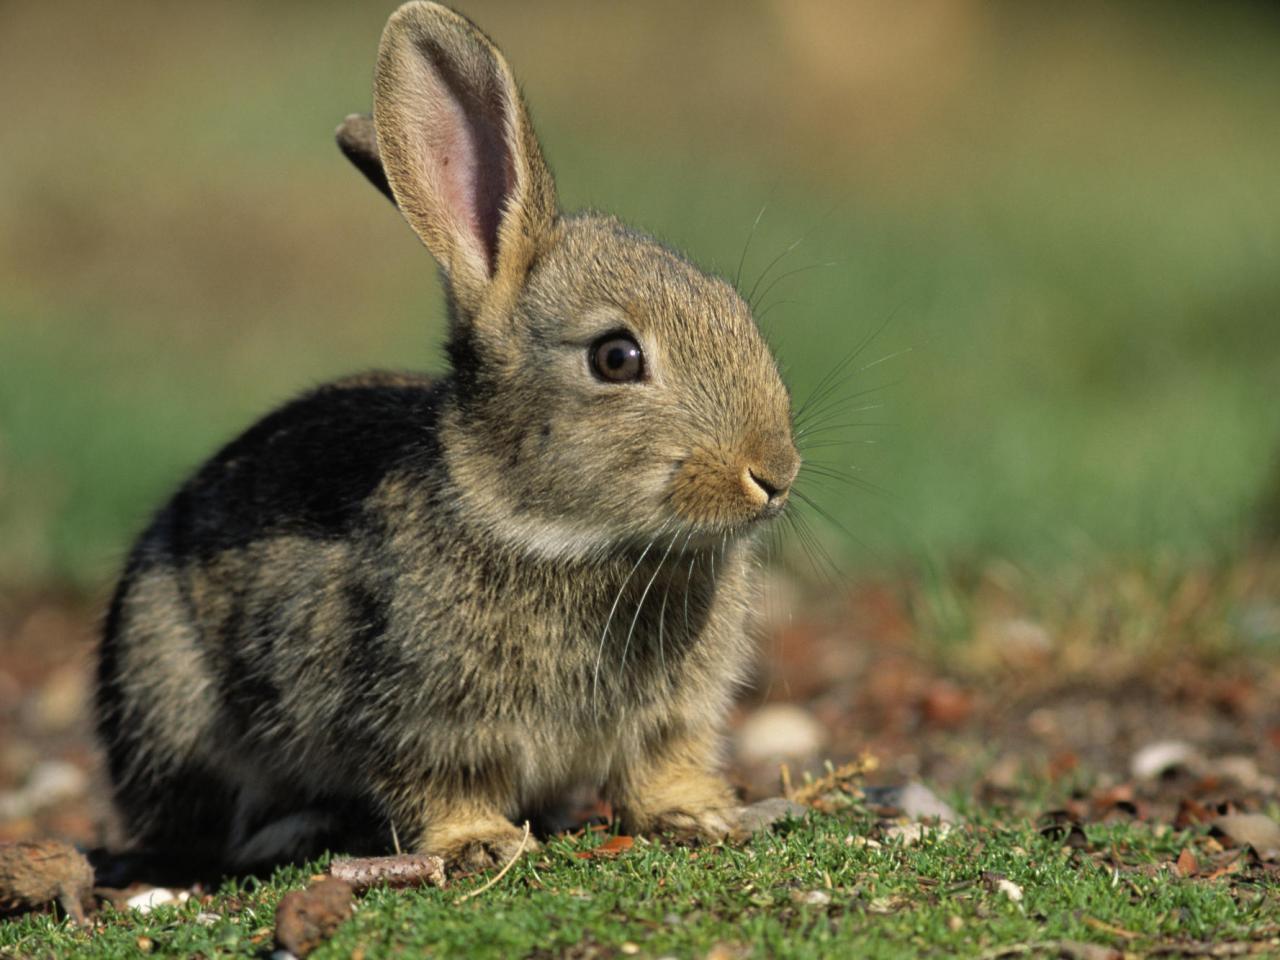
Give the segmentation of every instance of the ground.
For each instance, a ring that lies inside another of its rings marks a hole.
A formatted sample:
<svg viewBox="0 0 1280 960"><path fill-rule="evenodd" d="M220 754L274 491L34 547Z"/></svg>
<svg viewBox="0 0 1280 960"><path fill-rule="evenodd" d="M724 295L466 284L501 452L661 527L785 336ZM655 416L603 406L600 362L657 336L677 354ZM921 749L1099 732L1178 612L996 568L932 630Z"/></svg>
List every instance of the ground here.
<svg viewBox="0 0 1280 960"><path fill-rule="evenodd" d="M1280 561L1262 552L1229 568L1133 568L1058 580L1054 589L1013 569L993 568L931 584L885 577L860 580L818 602L776 573L770 609L808 609L763 625L762 669L733 717L733 776L746 800L797 790L833 763L870 753L879 765L799 820L786 820L744 843L696 847L641 840L615 855L581 856L607 839L607 826L570 830L471 901L454 902L486 877L453 877L446 890L371 891L322 952L379 956L405 949L493 956L901 956L1093 956L1084 943L1137 956L1223 955L1280 949L1280 879L1267 842L1243 840L1212 824L1222 813L1276 814L1280 762ZM4 694L3 787L3 839L59 835L90 847L114 840L86 728L85 691L94 609L45 599L7 612L0 679ZM324 863L192 890L191 901L144 915L102 907L92 933L74 931L48 911L0 924L0 948L16 956L126 953L252 955L271 947L276 900L324 867ZM956 808L958 822L929 831L907 826L886 787L920 780Z"/></svg>

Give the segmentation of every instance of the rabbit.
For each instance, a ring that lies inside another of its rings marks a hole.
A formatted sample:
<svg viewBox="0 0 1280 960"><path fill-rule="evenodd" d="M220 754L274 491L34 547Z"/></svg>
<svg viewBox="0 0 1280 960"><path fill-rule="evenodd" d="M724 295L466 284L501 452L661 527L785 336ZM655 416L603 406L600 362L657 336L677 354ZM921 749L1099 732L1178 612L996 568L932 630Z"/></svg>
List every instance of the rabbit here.
<svg viewBox="0 0 1280 960"><path fill-rule="evenodd" d="M445 6L413 0L394 11L381 38L375 71L373 129L364 131L364 172L385 189L442 270L449 314L445 376L374 372L320 386L269 414L206 461L153 518L131 551L105 620L96 681L96 722L123 825L136 844L245 867L305 858L337 844L381 853L400 845L470 869L488 869L536 846L516 824L581 784L596 786L629 832L715 839L733 830L736 796L720 770L725 715L754 657L748 631L758 533L784 510L801 461L792 438L791 398L747 305L732 285L608 215L561 213L554 183L507 60L474 24Z"/></svg>

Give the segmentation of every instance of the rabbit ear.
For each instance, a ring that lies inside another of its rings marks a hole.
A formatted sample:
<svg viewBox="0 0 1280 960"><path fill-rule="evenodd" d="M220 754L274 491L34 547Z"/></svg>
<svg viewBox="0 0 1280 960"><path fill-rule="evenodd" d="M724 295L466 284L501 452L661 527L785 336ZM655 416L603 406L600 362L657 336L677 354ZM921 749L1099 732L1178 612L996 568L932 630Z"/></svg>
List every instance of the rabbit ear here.
<svg viewBox="0 0 1280 960"><path fill-rule="evenodd" d="M509 66L492 42L463 16L437 4L416 0L400 7L391 17L382 36L375 75L374 108L377 148L398 207L444 270L455 302L465 315L476 316L491 297L515 296L540 243L549 233L556 216L555 189Z"/></svg>
<svg viewBox="0 0 1280 960"><path fill-rule="evenodd" d="M373 118L362 114L349 114L335 131L335 138L342 153L378 190L395 203L395 198L387 179L378 150Z"/></svg>

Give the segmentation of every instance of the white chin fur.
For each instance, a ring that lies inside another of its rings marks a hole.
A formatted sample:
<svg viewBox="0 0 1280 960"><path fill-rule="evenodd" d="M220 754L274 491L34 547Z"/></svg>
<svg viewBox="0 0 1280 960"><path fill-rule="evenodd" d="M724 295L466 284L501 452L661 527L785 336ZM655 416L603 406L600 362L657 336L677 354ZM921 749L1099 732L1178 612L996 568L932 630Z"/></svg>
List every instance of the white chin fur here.
<svg viewBox="0 0 1280 960"><path fill-rule="evenodd" d="M616 538L595 529L586 529L567 522L525 517L508 516L490 527L491 534L506 545L524 553L543 560L564 561L576 561L604 553L617 544Z"/></svg>

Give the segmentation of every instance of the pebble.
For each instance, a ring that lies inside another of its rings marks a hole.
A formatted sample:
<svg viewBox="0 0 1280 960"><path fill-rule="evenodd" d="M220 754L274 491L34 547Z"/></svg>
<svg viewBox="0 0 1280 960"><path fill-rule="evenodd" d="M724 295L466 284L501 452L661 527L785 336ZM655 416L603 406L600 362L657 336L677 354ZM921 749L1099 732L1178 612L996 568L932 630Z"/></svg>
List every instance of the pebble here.
<svg viewBox="0 0 1280 960"><path fill-rule="evenodd" d="M144 915L161 906L178 905L185 902L190 898L190 894L184 890L176 892L165 888L154 887L140 892L128 898L126 902L127 907Z"/></svg>
<svg viewBox="0 0 1280 960"><path fill-rule="evenodd" d="M1265 814L1253 813L1219 815L1210 822L1212 827L1226 835L1238 844L1251 846L1261 859L1273 861L1280 860L1280 824Z"/></svg>
<svg viewBox="0 0 1280 960"><path fill-rule="evenodd" d="M906 816L914 820L936 819L945 823L955 823L960 819L953 808L936 796L934 792L920 782L912 781L904 786L898 799L898 805Z"/></svg>
<svg viewBox="0 0 1280 960"><path fill-rule="evenodd" d="M747 717L737 732L737 754L745 763L759 763L816 756L823 750L827 741L827 731L810 712L798 706L786 704L772 704L760 708Z"/></svg>
<svg viewBox="0 0 1280 960"><path fill-rule="evenodd" d="M793 893L791 898L793 902L803 905L818 906L823 906L831 904L831 896L829 892L819 889L807 891L797 891Z"/></svg>
<svg viewBox="0 0 1280 960"><path fill-rule="evenodd" d="M1184 768L1194 772L1203 766L1203 757L1194 747L1183 741L1168 740L1156 742L1140 749L1131 760L1131 773L1134 778L1140 780L1151 780L1180 768Z"/></svg>
<svg viewBox="0 0 1280 960"><path fill-rule="evenodd" d="M60 760L47 760L37 764L28 777L26 783L19 789L0 793L0 821L17 820L66 800L73 799L83 795L88 785L88 775L76 765Z"/></svg>
<svg viewBox="0 0 1280 960"><path fill-rule="evenodd" d="M88 677L85 670L79 664L61 667L48 676L43 683L27 700L22 711L24 723L35 733L43 735L54 735L64 733L84 721L86 706L91 700Z"/></svg>
<svg viewBox="0 0 1280 960"><path fill-rule="evenodd" d="M950 823L939 823L936 827L920 823L895 824L885 829L884 833L885 839L898 840L905 846L910 846L920 842L931 836L944 837L950 830Z"/></svg>
<svg viewBox="0 0 1280 960"><path fill-rule="evenodd" d="M996 890L1005 896L1011 901L1015 903L1020 903L1023 898L1023 891L1021 887L1015 883L1005 878L1000 878L996 884Z"/></svg>

